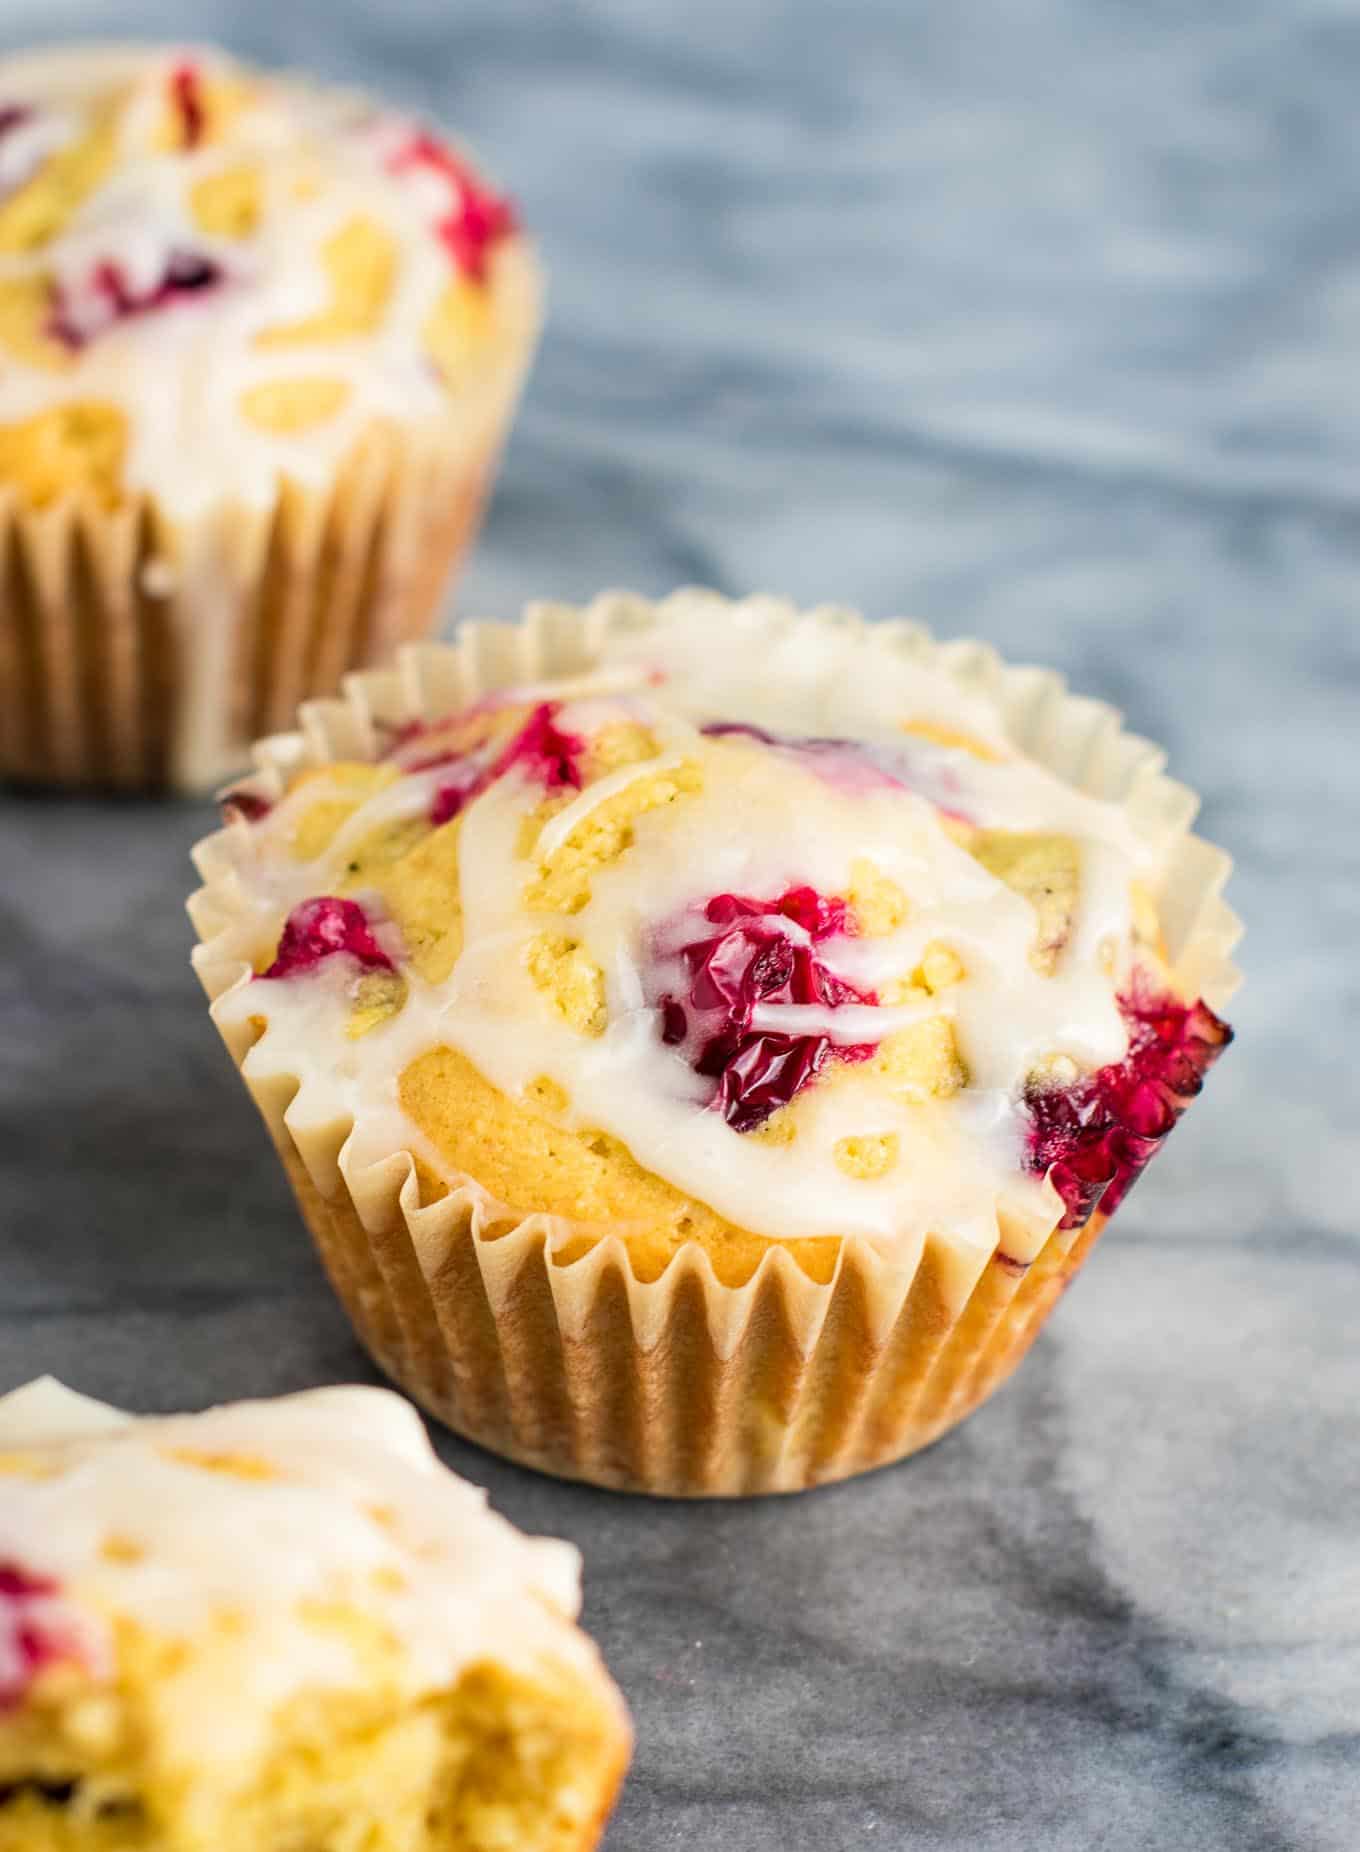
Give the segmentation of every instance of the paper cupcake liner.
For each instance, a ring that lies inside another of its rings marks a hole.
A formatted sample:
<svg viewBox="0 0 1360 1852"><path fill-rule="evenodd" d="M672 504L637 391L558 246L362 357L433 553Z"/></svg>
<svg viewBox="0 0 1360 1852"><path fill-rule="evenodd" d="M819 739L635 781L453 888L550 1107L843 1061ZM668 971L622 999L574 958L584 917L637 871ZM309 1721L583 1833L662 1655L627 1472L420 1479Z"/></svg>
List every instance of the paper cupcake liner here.
<svg viewBox="0 0 1360 1852"><path fill-rule="evenodd" d="M445 427L374 426L362 436L325 489L283 482L272 506L260 509L229 502L192 521L172 521L147 500L132 500L110 511L75 496L37 511L0 488L0 778L45 785L204 790L247 765L252 740L290 725L302 701L334 691L347 671L381 660L436 626L443 596L476 534L533 345L532 283L526 266L512 358L472 393Z"/></svg>
<svg viewBox="0 0 1360 1852"><path fill-rule="evenodd" d="M609 1234L566 1265L554 1256L572 1230L559 1217L517 1215L464 1176L446 1176L448 1195L421 1205L413 1130L382 1116L326 1122L289 1110L301 1084L296 1074L248 1077L335 1290L374 1360L428 1410L470 1440L543 1471L613 1487L679 1497L792 1491L883 1465L930 1443L981 1403L1014 1370L1104 1227L1105 1216L1052 1233L1027 1267L1002 1254L967 1253L931 1236L906 1259L888 1259L860 1237L844 1239L831 1282L814 1283L776 1242L744 1286L722 1285L698 1242L681 1248L659 1280L638 1280L621 1237ZM764 600L774 620L843 631L845 651L886 651L926 660L999 698L1015 743L1084 790L1125 803L1141 830L1162 842L1170 872L1163 918L1177 987L1221 1005L1238 981L1228 956L1241 928L1220 897L1230 860L1188 833L1197 800L1161 774L1162 754L1122 729L1112 708L1069 693L1050 671L1005 667L985 644L936 642L915 624L863 625L853 614L827 608L803 616ZM373 752L384 728L450 711L496 688L589 669L610 630L681 621L709 594L679 593L658 607L617 593L582 611L554 605L531 606L524 625L468 624L455 645L406 650L394 669L349 678L344 699L304 707L301 730L257 747L259 790L275 796L301 767ZM243 900L236 872L245 825L209 837L195 852L204 884L189 905L201 941L194 962L238 1066L254 1038L217 1004L250 978L232 938Z"/></svg>

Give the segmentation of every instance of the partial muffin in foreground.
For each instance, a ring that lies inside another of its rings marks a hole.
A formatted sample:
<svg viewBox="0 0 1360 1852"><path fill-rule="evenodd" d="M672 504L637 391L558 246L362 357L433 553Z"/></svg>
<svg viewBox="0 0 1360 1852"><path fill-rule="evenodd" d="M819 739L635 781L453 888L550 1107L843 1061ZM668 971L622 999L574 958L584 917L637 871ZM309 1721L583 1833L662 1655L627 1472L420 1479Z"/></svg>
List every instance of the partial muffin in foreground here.
<svg viewBox="0 0 1360 1852"><path fill-rule="evenodd" d="M261 775L229 797L230 827L199 848L198 963L220 1029L269 1125L336 1287L374 1357L428 1407L472 1438L550 1471L677 1495L793 1489L891 1460L929 1442L978 1404L1009 1370L1228 1038L1213 1008L1231 989L1235 923L1217 898L1227 860L1185 833L1195 803L1106 707L1066 696L1055 676L1006 668L978 645L936 645L920 630L689 592L655 606L621 596L534 611L524 627L474 626L456 649L421 652L306 714L306 732L268 743Z"/></svg>
<svg viewBox="0 0 1360 1852"><path fill-rule="evenodd" d="M486 1508L484 1495L438 1465L415 1413L387 1390L330 1389L163 1419L136 1420L43 1379L0 1400L0 1847L5 1852L432 1852L570 1852L595 1845L628 1757L627 1715L591 1644L575 1626L580 1562L569 1544L523 1537Z"/></svg>
<svg viewBox="0 0 1360 1852"><path fill-rule="evenodd" d="M71 784L206 787L244 764L251 738L287 724L298 702L432 626L447 581L471 539L537 333L538 288L534 263L510 207L455 148L403 115L356 95L251 70L210 49L78 47L0 58L0 778Z"/></svg>

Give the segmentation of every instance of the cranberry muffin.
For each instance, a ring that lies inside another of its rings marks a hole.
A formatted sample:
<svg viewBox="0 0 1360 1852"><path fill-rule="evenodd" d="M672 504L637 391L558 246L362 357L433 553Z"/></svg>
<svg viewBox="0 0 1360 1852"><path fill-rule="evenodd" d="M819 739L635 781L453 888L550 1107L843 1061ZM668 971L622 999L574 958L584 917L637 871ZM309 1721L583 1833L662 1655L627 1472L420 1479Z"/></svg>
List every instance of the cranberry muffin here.
<svg viewBox="0 0 1360 1852"><path fill-rule="evenodd" d="M201 847L197 961L220 1028L267 1119L336 1286L371 1353L423 1404L469 1437L551 1471L668 1494L792 1489L901 1457L957 1423L1005 1376L1229 1039L1214 1007L1231 987L1233 920L1216 898L1226 863L1185 833L1193 801L1108 711L970 645L937 646L915 629L683 592L658 607L610 596L583 612L546 606L523 627L479 627L308 715L307 734L269 743L260 775L227 797L228 828Z"/></svg>
<svg viewBox="0 0 1360 1852"><path fill-rule="evenodd" d="M512 209L458 150L407 117L357 96L251 70L212 50L80 47L0 59L0 509L5 565L0 584L0 775L49 782L203 787L244 765L250 738L287 724L299 700L429 628L450 575L470 540L536 334L538 292L533 261Z"/></svg>
<svg viewBox="0 0 1360 1852"><path fill-rule="evenodd" d="M389 1391L340 1387L165 1419L135 1420L45 1379L0 1399L0 1845L10 1852L339 1852L362 1845L370 1852L571 1852L594 1845L629 1754L625 1711L592 1646L575 1626L580 1563L569 1544L523 1537L487 1509L484 1495L438 1465L414 1411Z"/></svg>

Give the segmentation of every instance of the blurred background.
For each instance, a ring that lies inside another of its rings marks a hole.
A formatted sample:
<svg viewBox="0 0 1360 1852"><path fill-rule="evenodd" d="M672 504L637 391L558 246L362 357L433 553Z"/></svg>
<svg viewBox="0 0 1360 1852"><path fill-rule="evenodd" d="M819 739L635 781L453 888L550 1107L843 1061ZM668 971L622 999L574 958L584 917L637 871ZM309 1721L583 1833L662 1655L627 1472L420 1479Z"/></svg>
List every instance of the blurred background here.
<svg viewBox="0 0 1360 1852"><path fill-rule="evenodd" d="M244 56L368 84L462 134L517 198L551 272L548 331L459 610L510 616L526 598L700 582L908 614L1060 668L1169 747L1171 771L1205 793L1202 829L1239 858L1230 897L1248 922L1236 1047L1014 1389L912 1468L790 1506L650 1513L445 1448L521 1522L574 1534L590 1551L591 1612L642 1726L639 1763L611 1848L1200 1848L1354 1852L1360 1808L1360 1607L1355 1053L1360 1029L1360 0L1017 0L990 6L875 0L236 0L232 5L1 0L3 45L90 35L217 39ZM362 1372L195 995L180 904L202 808L25 801L4 805L6 1216L0 1331L6 1378L46 1366L145 1407Z"/></svg>

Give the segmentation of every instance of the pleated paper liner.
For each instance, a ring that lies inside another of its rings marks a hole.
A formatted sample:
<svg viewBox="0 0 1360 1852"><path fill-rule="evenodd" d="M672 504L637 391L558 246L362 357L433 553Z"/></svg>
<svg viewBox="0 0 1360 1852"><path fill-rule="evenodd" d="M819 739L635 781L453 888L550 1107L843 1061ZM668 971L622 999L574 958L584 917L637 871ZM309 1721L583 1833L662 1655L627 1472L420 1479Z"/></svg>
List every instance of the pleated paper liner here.
<svg viewBox="0 0 1360 1852"><path fill-rule="evenodd" d="M444 1175L449 1194L422 1204L414 1158L434 1156L390 1109L331 1119L301 1110L299 1075L269 1071L248 1078L335 1290L374 1361L430 1412L472 1441L548 1473L656 1495L701 1496L793 1491L883 1465L928 1444L968 1414L1014 1370L1105 1225L1099 1211L1080 1229L1054 1229L1027 1264L933 1238L890 1260L859 1237L844 1240L831 1281L814 1283L775 1242L744 1286L723 1285L697 1242L682 1248L659 1280L638 1280L621 1235L607 1232L567 1265L554 1258L577 1229L557 1218L519 1214L490 1199L471 1177ZM1101 703L1069 695L1055 673L1003 666L989 647L971 642L937 644L915 624L864 626L852 614L829 608L801 616L762 599L769 621L839 630L859 673L872 675L875 651L927 661L999 698L1015 744L1085 790L1126 804L1139 829L1164 843L1170 872L1163 920L1177 988L1220 1005L1237 983L1229 955L1241 928L1220 897L1229 858L1187 833L1197 800L1161 774L1162 756ZM559 605L531 606L522 625L468 624L455 645L406 650L395 668L350 678L344 700L309 704L300 729L257 747L259 791L276 796L295 771L338 758L372 755L390 727L447 713L496 688L590 669L610 631L686 621L711 594L680 592L658 606L615 593L582 611ZM220 1005L251 976L234 938L244 905L236 871L248 834L240 823L200 843L195 856L204 884L189 906L201 942L194 959L220 1029L239 1066L255 1040L250 1026Z"/></svg>
<svg viewBox="0 0 1360 1852"><path fill-rule="evenodd" d="M380 660L435 628L443 596L474 538L534 345L538 288L528 257L512 266L504 355L493 372L451 402L449 418L426 428L374 423L360 438L328 484L318 490L283 481L272 505L259 509L228 500L193 520L172 520L150 500L131 498L110 511L76 496L36 511L0 485L0 778L34 784L136 790L207 789L248 764L252 740L290 725L302 701L335 691L346 672Z"/></svg>

